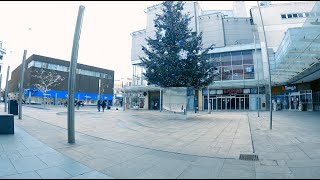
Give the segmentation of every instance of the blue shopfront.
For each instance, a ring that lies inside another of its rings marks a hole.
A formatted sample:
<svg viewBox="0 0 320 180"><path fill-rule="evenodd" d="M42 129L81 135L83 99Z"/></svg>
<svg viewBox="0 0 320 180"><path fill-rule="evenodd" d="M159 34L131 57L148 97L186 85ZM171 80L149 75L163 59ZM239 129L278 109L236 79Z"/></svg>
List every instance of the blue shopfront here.
<svg viewBox="0 0 320 180"><path fill-rule="evenodd" d="M29 89L25 89L24 95L25 97L26 103L34 103L41 104L41 103L57 105L62 105L66 101L68 96L68 92L66 91L51 90L44 93L35 88L31 88ZM85 103L89 105L91 104L95 104L99 97L99 94L83 92L75 92L75 100L81 100L85 102ZM100 97L101 100L106 100L110 106L111 104L112 106L113 95L114 94L101 94Z"/></svg>

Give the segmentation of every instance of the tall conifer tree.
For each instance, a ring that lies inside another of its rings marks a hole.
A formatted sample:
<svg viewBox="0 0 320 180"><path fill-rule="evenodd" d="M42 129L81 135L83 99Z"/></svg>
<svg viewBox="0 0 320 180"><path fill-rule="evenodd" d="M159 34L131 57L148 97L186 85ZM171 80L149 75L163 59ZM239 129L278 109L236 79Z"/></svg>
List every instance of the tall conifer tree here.
<svg viewBox="0 0 320 180"><path fill-rule="evenodd" d="M215 62L204 59L210 49L212 49L214 45L212 45L204 50L202 47L202 32L198 34L188 27L191 20L190 13L185 14L181 13L184 7L184 2L180 1L164 1L162 9L163 14L157 14L154 22L156 30L156 35L154 39L150 37L146 37L147 46L142 46L142 49L146 55L145 57L140 57L146 70L144 74L149 84L155 84L164 87L191 87L195 89L198 89L206 86L213 82L214 76L217 75L216 66Z"/></svg>

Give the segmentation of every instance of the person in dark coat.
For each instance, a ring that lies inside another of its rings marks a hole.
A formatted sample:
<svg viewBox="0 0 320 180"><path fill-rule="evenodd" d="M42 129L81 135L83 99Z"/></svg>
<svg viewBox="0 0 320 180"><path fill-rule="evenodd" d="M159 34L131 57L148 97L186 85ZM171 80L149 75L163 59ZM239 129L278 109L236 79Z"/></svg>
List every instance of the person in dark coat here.
<svg viewBox="0 0 320 180"><path fill-rule="evenodd" d="M106 104L104 100L103 100L101 104L103 112L104 112L105 108L106 108Z"/></svg>
<svg viewBox="0 0 320 180"><path fill-rule="evenodd" d="M101 102L99 99L97 103L98 111L99 112L100 112Z"/></svg>

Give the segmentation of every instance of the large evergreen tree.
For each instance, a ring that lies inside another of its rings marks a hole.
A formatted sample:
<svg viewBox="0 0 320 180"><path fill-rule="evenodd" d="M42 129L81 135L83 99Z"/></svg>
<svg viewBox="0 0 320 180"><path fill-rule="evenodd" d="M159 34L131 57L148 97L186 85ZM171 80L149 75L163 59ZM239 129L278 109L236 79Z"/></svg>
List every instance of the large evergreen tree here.
<svg viewBox="0 0 320 180"><path fill-rule="evenodd" d="M154 22L156 30L156 34L155 39L148 37L146 38L147 46L142 46L142 49L146 55L145 57L140 57L146 70L144 74L148 83L158 85L162 87L191 87L195 89L198 89L206 86L213 82L214 77L216 74L216 65L213 61L205 60L204 58L208 53L209 50L213 48L213 45L205 49L202 48L202 32L198 35L194 32L188 26L191 20L190 13L182 14L184 2L180 1L165 1L162 8L163 14L161 15L157 14Z"/></svg>

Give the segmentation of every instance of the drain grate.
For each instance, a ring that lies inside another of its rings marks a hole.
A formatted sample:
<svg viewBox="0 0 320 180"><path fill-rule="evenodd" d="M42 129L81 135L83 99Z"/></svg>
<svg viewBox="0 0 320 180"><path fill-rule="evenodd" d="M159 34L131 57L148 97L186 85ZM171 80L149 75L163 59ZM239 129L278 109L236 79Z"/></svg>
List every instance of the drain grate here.
<svg viewBox="0 0 320 180"><path fill-rule="evenodd" d="M240 154L239 160L254 161L259 161L258 155L256 154Z"/></svg>

